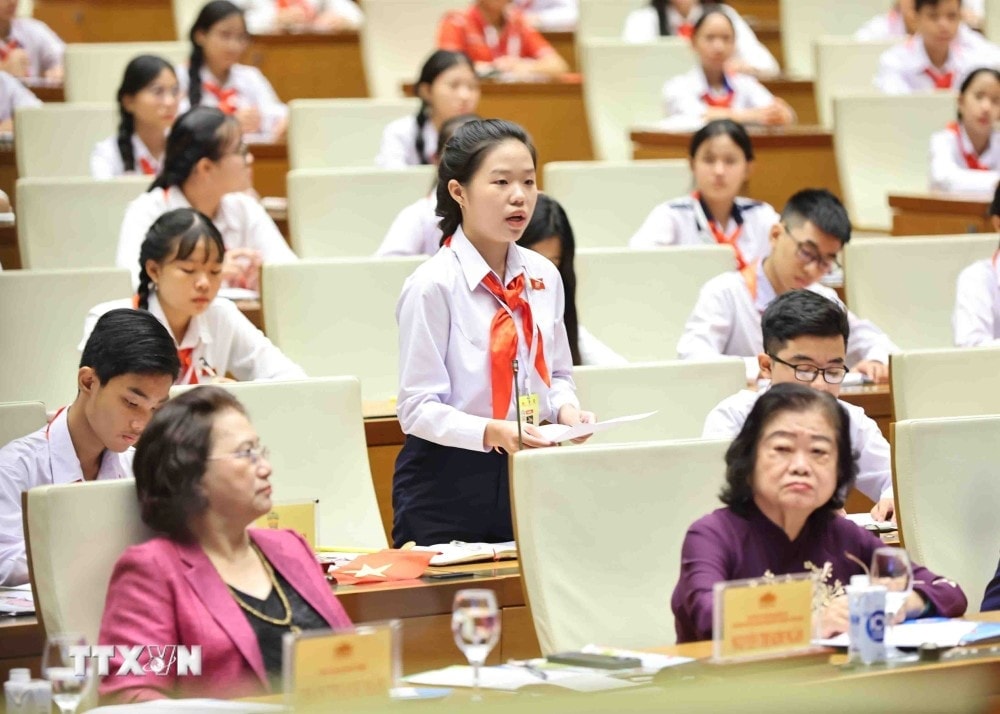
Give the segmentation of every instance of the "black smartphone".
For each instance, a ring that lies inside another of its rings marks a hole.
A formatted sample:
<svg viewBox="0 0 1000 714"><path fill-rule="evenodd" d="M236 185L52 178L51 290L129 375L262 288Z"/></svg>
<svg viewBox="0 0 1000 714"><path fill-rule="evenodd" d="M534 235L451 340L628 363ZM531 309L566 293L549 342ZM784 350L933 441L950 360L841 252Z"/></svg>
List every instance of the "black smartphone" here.
<svg viewBox="0 0 1000 714"><path fill-rule="evenodd" d="M549 662L574 666L611 670L631 669L642 667L641 660L635 657L626 657L578 652L562 652L545 657Z"/></svg>

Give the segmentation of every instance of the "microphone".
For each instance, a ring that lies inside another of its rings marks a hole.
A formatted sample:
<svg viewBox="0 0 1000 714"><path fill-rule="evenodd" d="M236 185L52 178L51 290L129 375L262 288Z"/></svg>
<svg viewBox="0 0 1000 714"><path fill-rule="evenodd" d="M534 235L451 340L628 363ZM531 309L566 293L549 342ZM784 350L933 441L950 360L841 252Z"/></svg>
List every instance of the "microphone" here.
<svg viewBox="0 0 1000 714"><path fill-rule="evenodd" d="M520 405L520 397L518 377L518 361L516 358L512 360L512 367L514 383L516 416L518 432L518 445L519 449L523 449L522 423Z"/></svg>

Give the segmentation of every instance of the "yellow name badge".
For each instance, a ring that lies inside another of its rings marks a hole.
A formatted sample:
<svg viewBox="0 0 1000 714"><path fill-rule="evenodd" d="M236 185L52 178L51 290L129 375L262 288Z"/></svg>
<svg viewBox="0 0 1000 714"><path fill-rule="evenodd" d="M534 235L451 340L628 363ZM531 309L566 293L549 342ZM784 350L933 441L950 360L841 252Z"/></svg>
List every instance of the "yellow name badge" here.
<svg viewBox="0 0 1000 714"><path fill-rule="evenodd" d="M304 537L311 548L315 550L316 532L316 513L317 501L303 501L272 505L271 511L256 520L253 525L258 528L289 529L296 531Z"/></svg>
<svg viewBox="0 0 1000 714"><path fill-rule="evenodd" d="M713 633L713 659L720 662L785 655L810 650L814 636L813 606L816 583L811 573L783 576L777 581L754 579L718 583L714 586Z"/></svg>
<svg viewBox="0 0 1000 714"><path fill-rule="evenodd" d="M540 407L539 398L537 392L519 396L519 406L521 421L528 424L539 425Z"/></svg>
<svg viewBox="0 0 1000 714"><path fill-rule="evenodd" d="M345 701L364 699L388 699L400 675L400 659L401 625L397 619L386 623L359 626L350 632L314 631L294 634L288 632L284 637L283 679L286 702L294 711L309 709L328 711L334 706L341 710Z"/></svg>

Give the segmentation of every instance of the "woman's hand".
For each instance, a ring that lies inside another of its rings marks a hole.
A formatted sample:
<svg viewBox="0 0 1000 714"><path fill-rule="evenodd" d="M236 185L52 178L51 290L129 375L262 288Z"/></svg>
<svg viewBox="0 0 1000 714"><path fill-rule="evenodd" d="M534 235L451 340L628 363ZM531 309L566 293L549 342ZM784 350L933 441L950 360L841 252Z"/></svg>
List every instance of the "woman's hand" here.
<svg viewBox="0 0 1000 714"><path fill-rule="evenodd" d="M500 449L508 453L514 453L520 450L517 422L504 420L491 420L487 425L484 435L484 445L489 448ZM527 424L521 424L521 442L525 448L538 448L554 446L554 443L544 438L534 425Z"/></svg>
<svg viewBox="0 0 1000 714"><path fill-rule="evenodd" d="M887 521L891 520L895 523L894 504L894 498L881 498L871 510L871 516L876 521Z"/></svg>
<svg viewBox="0 0 1000 714"><path fill-rule="evenodd" d="M898 624L909 618L916 618L923 614L927 604L922 595L915 591L911 591L903 605L896 613L893 624Z"/></svg>
<svg viewBox="0 0 1000 714"><path fill-rule="evenodd" d="M560 409L557 419L558 423L569 426L574 426L581 423L596 423L596 418L594 413L580 410L575 406L567 404ZM589 435L572 440L572 443L578 444L583 443L591 437Z"/></svg>
<svg viewBox="0 0 1000 714"><path fill-rule="evenodd" d="M21 78L27 77L30 70L30 59L26 51L22 48L17 48L10 51L6 58L0 64L0 70L5 71L15 77Z"/></svg>
<svg viewBox="0 0 1000 714"><path fill-rule="evenodd" d="M848 597L844 594L827 603L822 609L820 615L820 620L821 638L827 638L832 637L848 630L849 626L849 618Z"/></svg>
<svg viewBox="0 0 1000 714"><path fill-rule="evenodd" d="M873 360L865 360L855 364L852 370L858 372L867 377L873 382L877 384L889 383L889 369L887 365L881 362Z"/></svg>
<svg viewBox="0 0 1000 714"><path fill-rule="evenodd" d="M229 286L254 290L259 289L259 276L262 259L259 251L248 248L235 248L226 251L223 262L222 274L224 282Z"/></svg>

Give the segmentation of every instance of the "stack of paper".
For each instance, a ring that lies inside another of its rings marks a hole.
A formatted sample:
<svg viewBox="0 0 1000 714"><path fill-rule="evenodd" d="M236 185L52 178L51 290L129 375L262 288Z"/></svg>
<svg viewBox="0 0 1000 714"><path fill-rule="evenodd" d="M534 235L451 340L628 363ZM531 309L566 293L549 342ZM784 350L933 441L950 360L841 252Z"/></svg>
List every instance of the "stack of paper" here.
<svg viewBox="0 0 1000 714"><path fill-rule="evenodd" d="M507 559L514 559L518 557L515 541L510 541L498 543L469 543L461 541L453 541L447 544L439 544L428 546L415 546L413 550L439 553L430 560L430 565L436 567L466 563L480 562Z"/></svg>
<svg viewBox="0 0 1000 714"><path fill-rule="evenodd" d="M35 612L35 606L31 589L29 584L12 587L0 587L0 615L7 615L30 614Z"/></svg>
<svg viewBox="0 0 1000 714"><path fill-rule="evenodd" d="M480 668L480 687L486 689L512 691L528 686L536 685L549 685L582 692L602 691L637 686L635 683L615 678L607 674L595 673L584 673L576 670L570 671L561 671L557 669L544 669L545 680L525 667L504 665ZM405 678L408 683L425 686L440 687L472 687L473 668L469 666L458 665L413 675Z"/></svg>

